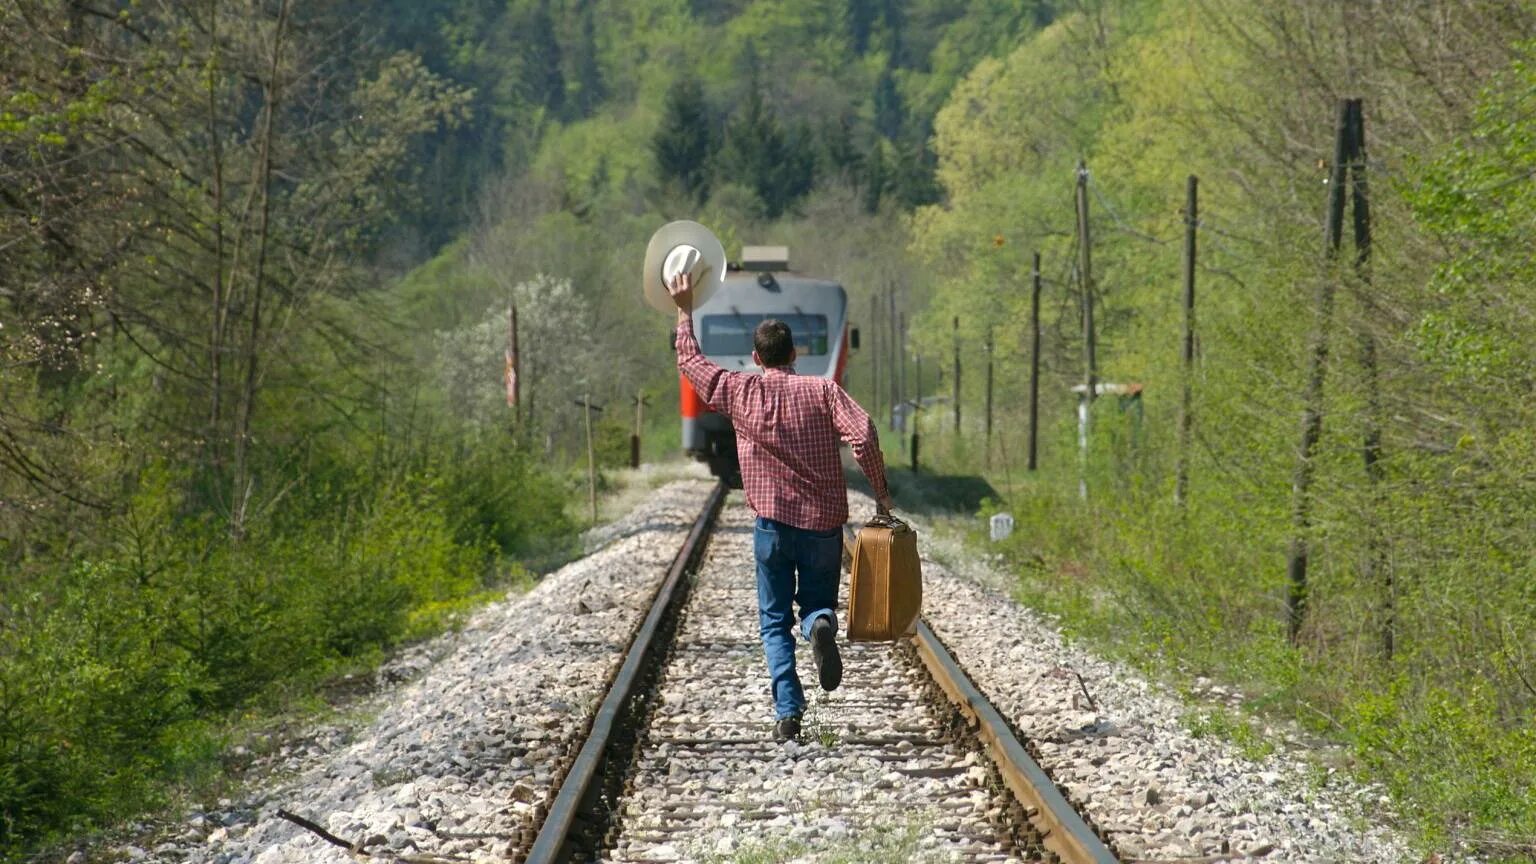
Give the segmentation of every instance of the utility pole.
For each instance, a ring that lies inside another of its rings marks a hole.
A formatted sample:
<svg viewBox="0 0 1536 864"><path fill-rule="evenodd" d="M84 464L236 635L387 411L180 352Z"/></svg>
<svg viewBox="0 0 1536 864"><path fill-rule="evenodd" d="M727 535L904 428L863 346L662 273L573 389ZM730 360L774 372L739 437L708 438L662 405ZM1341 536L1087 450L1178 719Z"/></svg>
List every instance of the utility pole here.
<svg viewBox="0 0 1536 864"><path fill-rule="evenodd" d="M870 359L871 391L871 407L873 416L877 418L881 416L881 397L879 385L879 367L881 358L879 334L881 328L877 325L878 299L877 294L872 293L870 300L870 315L868 320L871 340L870 348L867 355Z"/></svg>
<svg viewBox="0 0 1536 864"><path fill-rule="evenodd" d="M1084 391L1079 402L1080 495L1085 501L1088 495L1087 476L1091 413L1091 407L1096 398L1097 381L1093 291L1088 191L1089 174L1085 162L1080 161L1077 170L1076 202L1077 208L1080 292L1084 345Z"/></svg>
<svg viewBox="0 0 1536 864"><path fill-rule="evenodd" d="M1321 274L1314 297L1314 327L1307 358L1307 374L1300 444L1293 476L1292 529L1287 562L1287 604L1288 636L1292 645L1298 642L1308 597L1309 535L1311 525L1311 489L1315 471L1315 451L1320 438L1323 419L1323 393L1334 292L1334 276L1330 266ZM1331 265L1336 258L1341 242L1347 162L1352 152L1349 100L1339 102L1334 159L1330 170L1325 238L1325 260Z"/></svg>
<svg viewBox="0 0 1536 864"><path fill-rule="evenodd" d="M993 396L994 374L994 334L990 326L987 333L986 348L985 405L985 447L984 466L990 468L991 439L993 430Z"/></svg>
<svg viewBox="0 0 1536 864"><path fill-rule="evenodd" d="M521 384L519 372L520 360L518 338L518 315L515 303L509 303L509 326L506 353L506 398L511 409L514 428L518 426L521 418L520 390Z"/></svg>
<svg viewBox="0 0 1536 864"><path fill-rule="evenodd" d="M900 403L903 390L901 386L904 382L904 377L901 373L901 342L899 336L899 325L893 286L888 282L886 290L888 311L889 341L888 349L890 378L890 404L892 408L892 424L894 428L895 410Z"/></svg>
<svg viewBox="0 0 1536 864"><path fill-rule="evenodd" d="M1037 469L1039 371L1041 347L1040 304L1042 284L1041 261L1041 253L1035 252L1033 258L1031 310L1031 367L1029 391L1029 416L1027 469L1032 472Z"/></svg>
<svg viewBox="0 0 1536 864"><path fill-rule="evenodd" d="M920 445L919 418L921 414L922 384L922 354L918 352L915 356L915 377L916 391L913 401L913 409L911 413L913 420L911 440L911 471L916 474L919 470L919 451Z"/></svg>
<svg viewBox="0 0 1536 864"><path fill-rule="evenodd" d="M1194 371L1195 339L1194 335L1195 317L1195 281L1197 246L1198 206L1198 178L1191 174L1187 181L1187 201L1185 215L1185 238L1183 260L1184 277L1183 290L1184 325L1182 345L1183 383L1178 428L1178 452L1174 496L1175 504L1181 508L1185 505L1187 495L1189 451L1192 428L1192 382Z"/></svg>
<svg viewBox="0 0 1536 864"><path fill-rule="evenodd" d="M1382 415L1376 341L1370 329L1372 316L1366 315L1359 337L1360 358L1366 402L1362 448L1363 464L1370 490L1363 583L1379 585L1381 625L1380 639L1383 658L1390 661L1395 653L1395 585L1381 528L1381 518L1384 472L1382 464ZM1351 192L1353 231L1355 249L1356 297L1365 312L1375 312L1370 265L1372 242L1362 99L1349 100L1352 145L1348 167Z"/></svg>
<svg viewBox="0 0 1536 864"><path fill-rule="evenodd" d="M585 423L586 440L589 474L589 503L591 523L596 524L597 520L597 510L595 488L595 451L591 415L595 411L600 413L603 409L590 401L589 393L584 393L582 399L575 403L582 407Z"/></svg>
<svg viewBox="0 0 1536 864"><path fill-rule="evenodd" d="M959 435L961 427L961 359L959 329L959 317L954 315L953 323L953 416L954 432Z"/></svg>
<svg viewBox="0 0 1536 864"><path fill-rule="evenodd" d="M643 409L648 400L643 391L638 389L634 400L636 409L635 420L635 430L631 437L630 457L631 469L640 467L641 442L643 425Z"/></svg>

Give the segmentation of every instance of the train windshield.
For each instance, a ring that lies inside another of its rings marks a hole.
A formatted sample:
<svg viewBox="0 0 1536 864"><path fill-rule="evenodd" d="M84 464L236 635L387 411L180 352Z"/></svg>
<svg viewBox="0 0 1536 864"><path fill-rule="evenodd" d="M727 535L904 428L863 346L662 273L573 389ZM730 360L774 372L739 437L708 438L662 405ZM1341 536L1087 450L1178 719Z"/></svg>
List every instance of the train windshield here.
<svg viewBox="0 0 1536 864"><path fill-rule="evenodd" d="M823 315L791 314L768 315L756 314L714 314L701 317L701 349L707 355L750 355L753 350L752 336L755 329L766 318L773 317L788 325L798 354L802 356L825 355L828 351L828 318Z"/></svg>

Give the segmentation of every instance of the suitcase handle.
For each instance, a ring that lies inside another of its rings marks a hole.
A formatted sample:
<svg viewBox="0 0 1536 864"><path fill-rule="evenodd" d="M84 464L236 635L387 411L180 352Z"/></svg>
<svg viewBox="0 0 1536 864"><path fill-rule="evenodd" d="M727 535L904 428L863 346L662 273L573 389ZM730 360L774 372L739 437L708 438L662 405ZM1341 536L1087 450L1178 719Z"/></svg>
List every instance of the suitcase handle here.
<svg viewBox="0 0 1536 864"><path fill-rule="evenodd" d="M865 527L889 528L895 533L900 533L912 530L908 524L893 515L887 514L876 514L865 523Z"/></svg>

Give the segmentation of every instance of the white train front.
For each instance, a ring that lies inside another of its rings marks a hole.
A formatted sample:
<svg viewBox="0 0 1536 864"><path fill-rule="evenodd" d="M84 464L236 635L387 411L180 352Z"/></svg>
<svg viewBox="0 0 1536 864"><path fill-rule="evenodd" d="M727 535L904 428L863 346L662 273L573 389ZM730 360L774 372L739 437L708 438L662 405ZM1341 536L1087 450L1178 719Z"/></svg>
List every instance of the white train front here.
<svg viewBox="0 0 1536 864"><path fill-rule="evenodd" d="M727 370L762 373L752 361L752 335L758 324L768 318L778 319L788 325L797 350L796 373L831 378L842 386L849 353L858 347L858 332L847 322L848 299L842 285L834 281L790 272L786 247L744 247L741 264L732 264L720 288L693 310L693 326L704 355ZM712 474L740 486L734 431L729 419L709 409L687 380L680 376L680 406L683 449L708 464Z"/></svg>

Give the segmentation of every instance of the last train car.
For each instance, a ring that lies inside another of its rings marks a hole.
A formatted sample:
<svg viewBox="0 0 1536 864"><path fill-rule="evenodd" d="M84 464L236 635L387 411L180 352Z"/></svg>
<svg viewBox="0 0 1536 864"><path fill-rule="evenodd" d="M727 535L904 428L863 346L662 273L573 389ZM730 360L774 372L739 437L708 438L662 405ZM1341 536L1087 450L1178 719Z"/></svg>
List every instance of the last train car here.
<svg viewBox="0 0 1536 864"><path fill-rule="evenodd" d="M730 265L722 285L693 310L693 327L703 354L728 371L763 372L752 360L754 329L768 317L784 321L791 331L798 356L794 364L797 374L830 378L842 386L849 352L857 347L858 333L847 321L847 297L841 283L789 271L786 247L744 247L741 263ZM730 419L711 410L687 379L680 375L682 444L686 452L709 465L712 474L738 486L740 482L734 431Z"/></svg>

